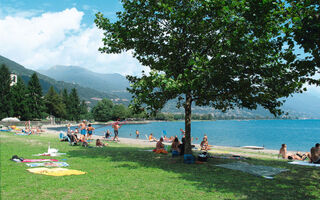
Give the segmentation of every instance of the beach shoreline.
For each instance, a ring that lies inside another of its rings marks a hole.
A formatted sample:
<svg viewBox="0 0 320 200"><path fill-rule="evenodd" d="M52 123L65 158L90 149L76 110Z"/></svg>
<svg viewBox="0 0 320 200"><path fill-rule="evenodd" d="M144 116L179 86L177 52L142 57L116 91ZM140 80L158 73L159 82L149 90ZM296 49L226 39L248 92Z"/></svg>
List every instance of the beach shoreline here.
<svg viewBox="0 0 320 200"><path fill-rule="evenodd" d="M278 158L279 150L269 149L247 149L240 147L225 146L211 145L211 150L209 150L209 153L225 155L236 155L254 158L267 158L276 159ZM116 143L132 146L144 148L155 148L156 144L156 142L151 142L145 139L139 139L131 138L119 137L119 142ZM108 142L106 143L114 142L116 141L112 141L113 136L109 139L105 139L104 136L94 135L92 136L93 140L99 139L103 142ZM54 136L59 137L60 132L58 131L48 129L46 130L45 130L44 134L48 134ZM200 152L200 145L195 143L195 147L198 149L192 151L196 152ZM171 143L164 142L165 145L171 145ZM288 153L296 153L293 151L288 151ZM91 144L94 145L94 142ZM304 153L306 152L302 152L300 153Z"/></svg>

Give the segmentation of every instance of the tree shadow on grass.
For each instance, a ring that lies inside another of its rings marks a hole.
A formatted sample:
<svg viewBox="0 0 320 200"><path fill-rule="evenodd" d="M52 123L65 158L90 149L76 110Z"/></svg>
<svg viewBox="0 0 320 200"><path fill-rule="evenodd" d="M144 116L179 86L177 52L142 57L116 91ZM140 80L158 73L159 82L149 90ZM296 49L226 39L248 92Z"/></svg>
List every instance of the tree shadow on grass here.
<svg viewBox="0 0 320 200"><path fill-rule="evenodd" d="M319 185L320 173L317 169L310 167L293 166L281 161L252 159L243 161L251 164L285 168L290 171L281 173L271 180L245 173L240 171L227 169L215 166L215 165L236 161L225 159L210 159L206 164L183 164L183 157L171 158L171 154L165 155L160 155L146 150L151 148L121 147L108 147L106 148L87 148L71 150L66 154L71 157L94 158L107 159L117 164L116 168L136 169L140 167L151 168L157 168L162 170L179 174L180 178L192 182L200 190L208 192L218 191L222 193L228 193L239 194L239 196L244 196L249 199L315 199L319 197ZM136 164L130 164L121 162L131 162Z"/></svg>

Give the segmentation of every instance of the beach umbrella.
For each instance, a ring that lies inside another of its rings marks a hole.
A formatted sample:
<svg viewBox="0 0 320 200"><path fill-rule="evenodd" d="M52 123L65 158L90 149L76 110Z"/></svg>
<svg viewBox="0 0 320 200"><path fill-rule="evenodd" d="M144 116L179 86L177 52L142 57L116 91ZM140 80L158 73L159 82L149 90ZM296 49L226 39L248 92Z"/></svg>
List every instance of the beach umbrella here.
<svg viewBox="0 0 320 200"><path fill-rule="evenodd" d="M7 117L9 118L4 118L0 121L7 122L17 122L21 121L17 118L13 117Z"/></svg>

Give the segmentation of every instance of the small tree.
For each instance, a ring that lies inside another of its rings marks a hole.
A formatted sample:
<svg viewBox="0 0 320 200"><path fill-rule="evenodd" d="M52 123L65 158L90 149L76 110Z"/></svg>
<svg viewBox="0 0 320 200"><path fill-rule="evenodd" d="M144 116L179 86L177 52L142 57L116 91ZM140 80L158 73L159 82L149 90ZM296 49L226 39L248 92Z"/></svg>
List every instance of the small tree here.
<svg viewBox="0 0 320 200"><path fill-rule="evenodd" d="M201 106L208 105L223 111L237 107L255 109L260 105L276 115L283 113L279 108L283 103L279 98L286 97L295 92L302 92L303 85L316 69L305 65L294 65L292 59L293 51L283 51L286 44L282 25L286 23L289 19L285 17L285 4L281 1L257 1L245 0L241 1L207 0L180 0L170 1L162 0L154 1L122 0L124 10L117 13L118 20L113 22L103 17L102 13L97 13L95 22L99 28L105 30L103 41L105 45L99 50L104 53L119 53L130 50L142 65L150 67L152 71L148 74L143 73L141 77L127 76L133 87L129 89L134 98L131 105L139 112L141 106L146 105L146 109L157 113L169 99L178 99L177 107L183 106L185 113L185 135L186 139L185 152L191 154L191 103Z"/></svg>
<svg viewBox="0 0 320 200"><path fill-rule="evenodd" d="M108 121L112 119L112 117L113 111L112 113L113 104L111 100L105 98L103 99L97 103L97 105L92 109L92 113L94 118L94 120L99 121Z"/></svg>
<svg viewBox="0 0 320 200"><path fill-rule="evenodd" d="M42 94L42 89L37 75L35 74L37 73L33 73L28 83L28 104L27 102L29 112L30 112L31 119L42 119L44 113L45 105L44 107L44 102Z"/></svg>
<svg viewBox="0 0 320 200"><path fill-rule="evenodd" d="M10 84L11 82L10 73L7 67L3 64L0 69L0 120L3 118L8 117L12 114L12 110L10 92Z"/></svg>

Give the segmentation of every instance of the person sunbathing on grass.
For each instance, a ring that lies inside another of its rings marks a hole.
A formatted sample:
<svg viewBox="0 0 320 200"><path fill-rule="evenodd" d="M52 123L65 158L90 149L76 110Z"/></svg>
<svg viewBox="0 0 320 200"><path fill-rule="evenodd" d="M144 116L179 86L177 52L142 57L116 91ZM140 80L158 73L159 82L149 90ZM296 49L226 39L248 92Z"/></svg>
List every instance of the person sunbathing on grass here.
<svg viewBox="0 0 320 200"><path fill-rule="evenodd" d="M107 146L109 144L107 143L102 143L99 138L98 140L97 138L96 142L96 146L99 147Z"/></svg>
<svg viewBox="0 0 320 200"><path fill-rule="evenodd" d="M176 151L176 152L180 153L180 148L179 147L180 143L177 137L176 137L172 143L171 148L172 151Z"/></svg>
<svg viewBox="0 0 320 200"><path fill-rule="evenodd" d="M310 151L311 154L309 155L308 156L310 160L310 162L317 164L320 164L320 144L318 143L316 143L315 147L312 147Z"/></svg>
<svg viewBox="0 0 320 200"><path fill-rule="evenodd" d="M282 144L282 145L279 151L279 156L282 156L283 159L296 160L304 160L308 157L307 156L306 154L302 154L298 152L299 153L293 154L288 154L287 151L287 146L286 144Z"/></svg>
<svg viewBox="0 0 320 200"><path fill-rule="evenodd" d="M201 149L202 150L206 150L204 151L210 150L210 148L208 142L207 137L204 137L203 140L200 145Z"/></svg>
<svg viewBox="0 0 320 200"><path fill-rule="evenodd" d="M163 153L167 154L168 153L164 148L163 140L162 136L158 142L157 141L155 152L158 153Z"/></svg>

